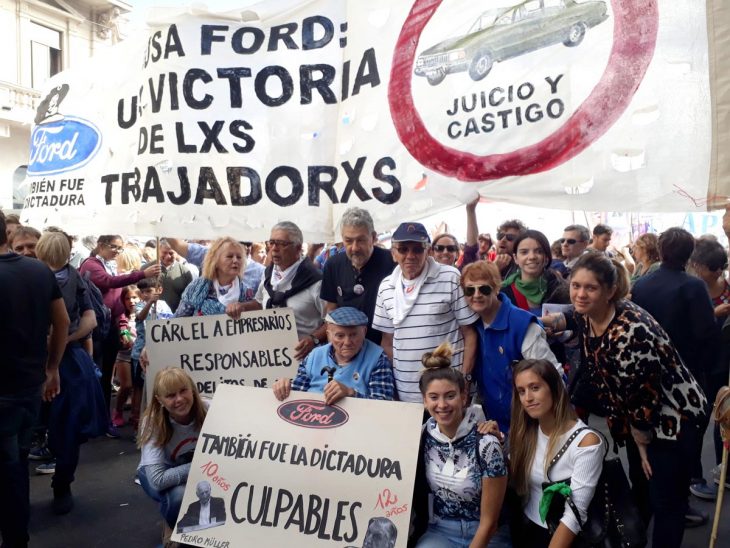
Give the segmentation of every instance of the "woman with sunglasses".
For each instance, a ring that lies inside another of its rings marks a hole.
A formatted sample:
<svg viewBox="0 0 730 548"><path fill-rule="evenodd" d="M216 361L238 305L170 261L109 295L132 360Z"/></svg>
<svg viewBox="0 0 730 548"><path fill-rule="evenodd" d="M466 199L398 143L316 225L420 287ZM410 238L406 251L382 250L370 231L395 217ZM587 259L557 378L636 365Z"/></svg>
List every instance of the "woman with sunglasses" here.
<svg viewBox="0 0 730 548"><path fill-rule="evenodd" d="M460 247L456 237L448 233L443 233L434 238L431 248L431 252L434 259L437 263L449 266L455 266L456 262L459 256Z"/></svg>
<svg viewBox="0 0 730 548"><path fill-rule="evenodd" d="M485 261L479 261L466 266L460 278L467 304L481 319L475 323L479 342L474 376L477 382L486 417L497 421L502 433L509 432L512 394L512 363L524 359L545 359L552 363L562 376L562 368L548 345L544 332L535 315L513 305L508 297L500 291L502 281L496 264Z"/></svg>
<svg viewBox="0 0 730 548"><path fill-rule="evenodd" d="M111 386L112 374L118 351L122 348L119 333L119 320L124 312L124 305L121 300L122 288L135 283L144 278L158 277L162 269L159 264L152 265L143 270L137 270L119 276L115 259L124 248L124 243L120 235L103 235L98 238L96 247L92 251L90 257L83 262L78 271L84 278L87 273L90 280L101 292L105 305L111 310L111 326L108 333L104 339L93 341L94 351L94 361L101 370L102 374L101 380L104 397L108 409L111 399ZM110 424L108 435L112 437L118 437L115 427Z"/></svg>

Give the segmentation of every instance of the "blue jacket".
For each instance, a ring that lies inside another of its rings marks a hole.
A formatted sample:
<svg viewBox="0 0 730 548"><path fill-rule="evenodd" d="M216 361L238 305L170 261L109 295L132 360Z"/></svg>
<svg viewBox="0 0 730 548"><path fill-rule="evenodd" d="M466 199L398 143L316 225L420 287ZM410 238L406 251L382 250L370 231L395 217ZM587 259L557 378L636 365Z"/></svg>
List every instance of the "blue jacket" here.
<svg viewBox="0 0 730 548"><path fill-rule="evenodd" d="M486 417L497 421L501 431L505 433L509 432L512 391L512 362L523 358L521 349L529 325L538 320L534 315L515 306L506 295L500 292L498 296L501 306L495 319L489 327L485 329L483 321L477 322L476 327L479 338L479 348L476 365L476 377Z"/></svg>
<svg viewBox="0 0 730 548"><path fill-rule="evenodd" d="M334 379L355 390L366 397L370 396L368 383L372 372L378 364L380 357L383 352L382 347L366 339L361 350L347 366L340 368L330 355L331 344L320 346L313 350L307 360L307 373L310 379L309 391L322 393L328 381L328 373L322 373L322 367L336 367Z"/></svg>

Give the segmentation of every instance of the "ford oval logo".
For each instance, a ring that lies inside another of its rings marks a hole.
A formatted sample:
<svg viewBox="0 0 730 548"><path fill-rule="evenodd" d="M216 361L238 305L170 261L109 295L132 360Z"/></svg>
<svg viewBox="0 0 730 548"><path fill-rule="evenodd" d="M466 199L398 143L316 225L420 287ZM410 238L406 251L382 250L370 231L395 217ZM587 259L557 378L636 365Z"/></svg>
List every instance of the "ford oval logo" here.
<svg viewBox="0 0 730 548"><path fill-rule="evenodd" d="M62 120L36 125L32 131L30 156L27 175L47 175L60 173L81 167L90 161L101 147L101 133L92 123L82 119L66 115Z"/></svg>
<svg viewBox="0 0 730 548"><path fill-rule="evenodd" d="M278 416L287 422L298 426L321 429L334 428L338 427L346 423L349 419L349 414L343 409L336 405L327 405L320 401L312 400L294 400L280 405L277 409Z"/></svg>

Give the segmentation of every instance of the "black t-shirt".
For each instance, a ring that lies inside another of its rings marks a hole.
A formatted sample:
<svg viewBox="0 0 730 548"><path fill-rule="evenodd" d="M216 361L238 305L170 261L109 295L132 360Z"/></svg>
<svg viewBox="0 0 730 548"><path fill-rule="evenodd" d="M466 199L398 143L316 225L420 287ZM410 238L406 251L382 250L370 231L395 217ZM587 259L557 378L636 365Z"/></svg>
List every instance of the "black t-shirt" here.
<svg viewBox="0 0 730 548"><path fill-rule="evenodd" d="M8 395L36 387L40 387L45 380L45 367L47 356L47 337L51 320L51 302L63 297L53 274L49 268L38 260L23 257L13 253L0 254L0 395Z"/></svg>
<svg viewBox="0 0 730 548"><path fill-rule="evenodd" d="M345 252L339 253L327 260L324 266L322 283L320 295L321 299L338 305L338 307L347 306L353 307L362 311L368 316L369 322L366 338L377 344L381 343L382 333L371 328L380 283L387 276L391 274L396 265L392 258L390 251L375 246L370 258L361 271L357 271L352 265ZM356 292L356 286L362 287L362 293Z"/></svg>

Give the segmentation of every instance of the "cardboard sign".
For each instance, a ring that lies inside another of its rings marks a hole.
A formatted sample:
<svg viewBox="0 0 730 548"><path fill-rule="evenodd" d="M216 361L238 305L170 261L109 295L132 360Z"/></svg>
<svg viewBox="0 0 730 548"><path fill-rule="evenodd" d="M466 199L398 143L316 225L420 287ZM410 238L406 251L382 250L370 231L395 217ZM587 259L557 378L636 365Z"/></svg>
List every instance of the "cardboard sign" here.
<svg viewBox="0 0 730 548"><path fill-rule="evenodd" d="M153 395L153 381L157 372L168 367L179 367L190 375L202 395L210 397L221 384L269 387L276 378L294 378L299 364L294 358L294 349L298 342L294 313L289 307L243 313L237 321L225 315L198 316L157 320L146 323L146 346L150 362L146 375L146 386L148 401Z"/></svg>
<svg viewBox="0 0 730 548"><path fill-rule="evenodd" d="M197 444L173 540L197 546L234 547L239 546L406 547L423 409L417 404L345 398L333 406L326 406L320 394L293 392L285 402L277 401L271 390L224 385L216 392ZM200 498L210 497L206 519L200 519Z"/></svg>
<svg viewBox="0 0 730 548"><path fill-rule="evenodd" d="M485 198L542 207L618 211L697 211L729 202L730 161L727 117L730 109L730 59L720 54L730 26L730 11L723 0L528 0L492 0L487 4L465 0L279 0L242 0L240 10L223 14L179 8L157 14L146 32L97 55L89 65L54 76L42 94L31 139L23 223L37 226L58 225L72 232L115 233L122 222L129 232L201 238L232 234L256 241L268 237L269 227L282 219L297 222L308 241L334 241L340 212L353 205L370 209L379 231L465 203L478 191Z"/></svg>

